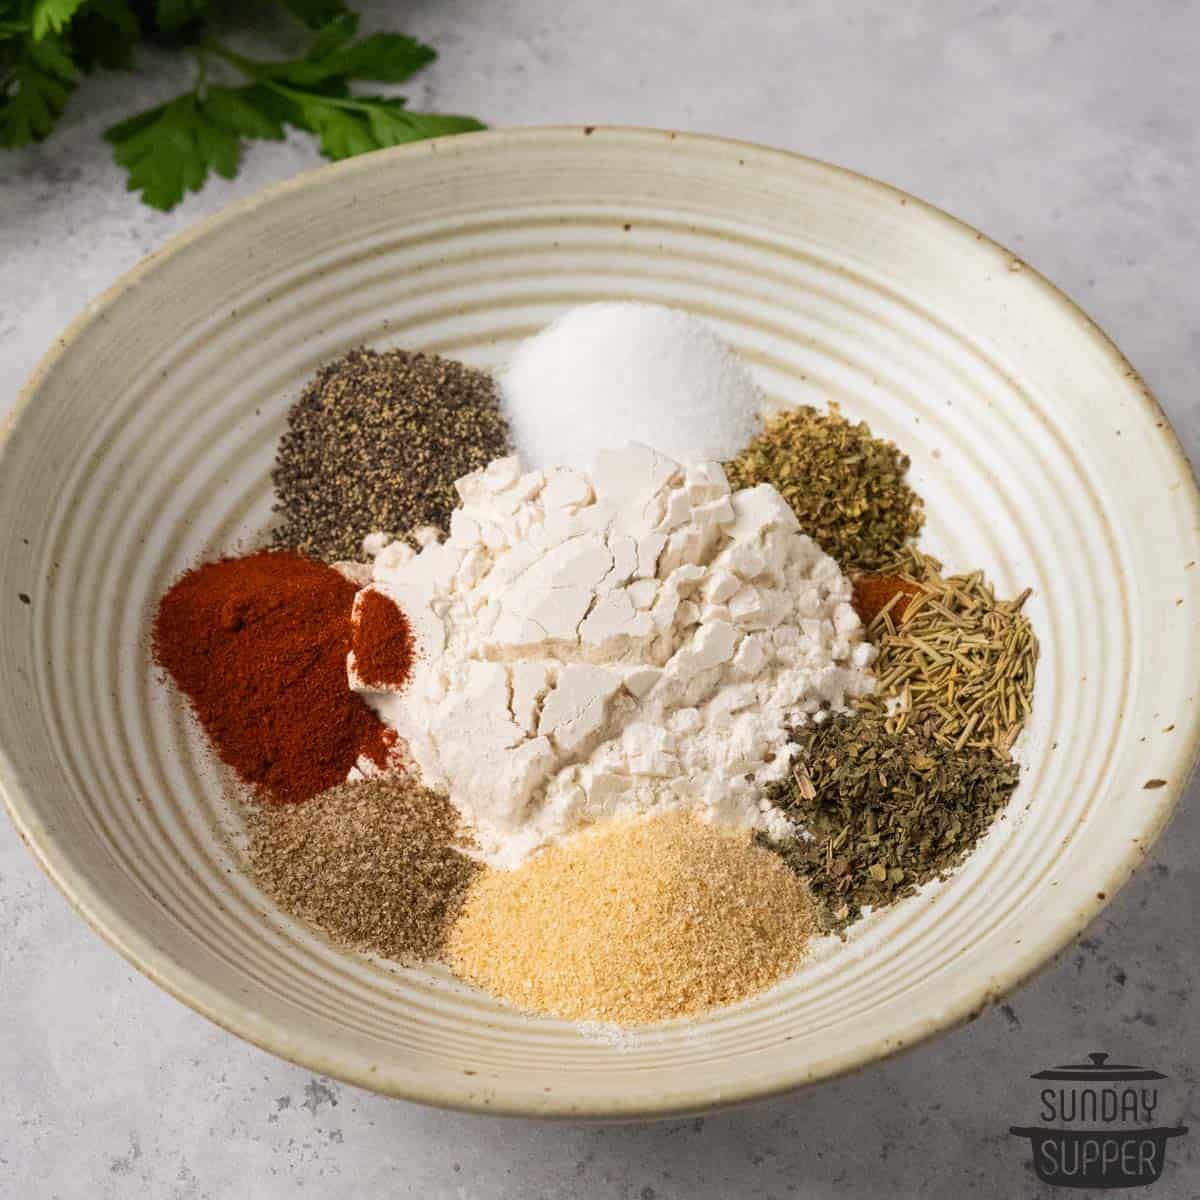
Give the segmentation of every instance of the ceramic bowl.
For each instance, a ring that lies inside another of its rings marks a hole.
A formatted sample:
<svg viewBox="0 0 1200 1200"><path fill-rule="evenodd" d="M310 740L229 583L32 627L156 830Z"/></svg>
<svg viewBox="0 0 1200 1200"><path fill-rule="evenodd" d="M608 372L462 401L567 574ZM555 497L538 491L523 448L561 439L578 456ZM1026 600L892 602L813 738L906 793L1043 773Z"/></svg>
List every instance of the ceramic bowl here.
<svg viewBox="0 0 1200 1200"><path fill-rule="evenodd" d="M1182 792L1197 745L1200 633L1200 503L1188 465L1161 410L1122 355L1080 311L1018 258L958 221L891 188L816 161L727 141L644 130L540 129L470 135L351 160L276 187L201 224L134 269L66 331L28 383L0 457L0 786L21 836L82 916L152 980L226 1029L303 1066L388 1094L469 1110L618 1119L681 1113L777 1093L885 1056L979 1012L1067 944L1135 870ZM490 366L566 306L605 297L655 300L706 316L748 360L775 403L834 401L907 449L929 513L925 545L954 569L983 567L1003 594L1034 588L1028 610L1043 644L1034 719L1020 747L1026 774L1010 808L961 872L857 926L846 943L820 944L803 970L772 991L703 1019L626 1038L515 1014L435 969L400 969L343 954L277 912L237 868L237 815L202 743L145 652L146 618L171 578L196 561L251 544L270 521L272 452L287 406L320 363L356 345L419 347Z"/></svg>

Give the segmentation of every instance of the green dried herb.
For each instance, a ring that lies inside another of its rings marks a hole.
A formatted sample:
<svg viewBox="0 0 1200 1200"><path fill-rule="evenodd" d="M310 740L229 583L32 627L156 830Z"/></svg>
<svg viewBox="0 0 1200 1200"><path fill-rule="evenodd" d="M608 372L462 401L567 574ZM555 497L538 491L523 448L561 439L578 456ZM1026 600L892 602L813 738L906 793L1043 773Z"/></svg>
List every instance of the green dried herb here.
<svg viewBox="0 0 1200 1200"><path fill-rule="evenodd" d="M825 414L808 405L785 410L768 419L763 432L725 467L732 488L743 488L769 482L790 504L804 530L845 569L875 571L896 557L908 541L918 535L924 521L922 502L904 480L910 461L893 443L873 437L867 423L847 421L833 403Z"/></svg>
<svg viewBox="0 0 1200 1200"><path fill-rule="evenodd" d="M881 907L909 894L929 879L943 876L973 848L1011 796L1019 778L1019 766L985 749L948 747L936 733L934 717L890 730L878 716L840 715L797 733L799 748L791 782L782 786L773 800L812 837L772 846L798 874L808 877L813 894L827 908L826 925L836 929L857 920L863 906Z"/></svg>
<svg viewBox="0 0 1200 1200"><path fill-rule="evenodd" d="M1012 601L998 601L980 571L942 578L938 561L909 546L899 559L887 565L888 572L915 586L917 594L906 600L898 619L896 605L879 613L867 627L867 637L878 646L876 694L861 702L860 711L884 719L890 732L904 730L913 720L923 720L943 747L990 750L999 758L1007 757L1031 710L1039 645L1029 620L1021 613L1029 589Z"/></svg>

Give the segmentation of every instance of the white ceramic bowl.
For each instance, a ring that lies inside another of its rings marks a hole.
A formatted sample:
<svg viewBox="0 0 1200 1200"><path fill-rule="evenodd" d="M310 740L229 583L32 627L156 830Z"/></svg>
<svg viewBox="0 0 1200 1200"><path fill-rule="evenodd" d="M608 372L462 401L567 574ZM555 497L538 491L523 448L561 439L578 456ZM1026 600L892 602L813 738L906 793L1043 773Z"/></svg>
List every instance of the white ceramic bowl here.
<svg viewBox="0 0 1200 1200"><path fill-rule="evenodd" d="M150 978L222 1026L280 1055L355 1084L430 1103L492 1111L619 1118L679 1113L777 1092L884 1056L974 1014L1033 971L1081 929L1137 866L1181 792L1197 746L1200 631L1200 503L1187 463L1161 411L1121 354L1070 302L1008 252L944 214L879 183L788 154L713 139L639 130L550 129L489 133L418 145L322 169L232 208L152 255L74 323L30 380L0 458L0 783L17 829L79 912ZM398 971L343 955L276 913L239 872L226 834L232 818L205 750L147 660L143 631L155 600L178 571L260 533L270 516L269 464L287 405L319 363L357 344L418 346L489 365L568 304L618 296L652 299L704 314L751 362L779 402L835 400L908 449L930 515L927 543L954 568L984 567L1004 593L1034 587L1029 610L1043 644L1034 721L1022 749L1029 767L1009 813L958 875L858 927L847 945L822 946L808 967L774 991L700 1021L616 1045L561 1023L524 1019L433 970Z"/></svg>

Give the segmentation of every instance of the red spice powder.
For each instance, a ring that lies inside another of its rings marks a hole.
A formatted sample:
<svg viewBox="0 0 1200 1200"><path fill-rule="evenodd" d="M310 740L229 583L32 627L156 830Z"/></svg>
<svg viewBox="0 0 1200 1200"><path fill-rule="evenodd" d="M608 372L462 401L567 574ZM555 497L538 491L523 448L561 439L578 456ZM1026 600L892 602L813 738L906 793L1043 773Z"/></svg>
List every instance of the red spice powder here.
<svg viewBox="0 0 1200 1200"><path fill-rule="evenodd" d="M342 781L361 753L383 766L395 736L347 685L346 662L351 642L351 611L357 587L330 567L290 552L269 551L203 564L182 576L161 600L152 631L153 656L186 695L219 757L270 800L300 802Z"/></svg>
<svg viewBox="0 0 1200 1200"><path fill-rule="evenodd" d="M413 665L413 639L408 619L391 598L374 588L369 588L360 593L354 611L352 639L353 663L355 671L367 686L384 688L400 688L406 681Z"/></svg>
<svg viewBox="0 0 1200 1200"><path fill-rule="evenodd" d="M898 621L903 617L910 597L919 595L921 590L918 586L899 577L883 575L860 575L852 581L853 591L852 604L864 626L869 624L895 595L901 596L890 610L893 621Z"/></svg>

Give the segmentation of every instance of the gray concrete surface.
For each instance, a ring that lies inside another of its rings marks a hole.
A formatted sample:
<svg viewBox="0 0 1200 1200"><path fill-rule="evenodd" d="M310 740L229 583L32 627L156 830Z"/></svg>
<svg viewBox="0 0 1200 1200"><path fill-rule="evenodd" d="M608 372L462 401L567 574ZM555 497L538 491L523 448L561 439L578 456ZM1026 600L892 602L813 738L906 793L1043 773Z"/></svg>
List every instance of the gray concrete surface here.
<svg viewBox="0 0 1200 1200"><path fill-rule="evenodd" d="M1200 901L1200 795L1195 788L1145 868L1078 943L1031 984L968 1027L854 1077L755 1109L638 1129L558 1126L449 1115L380 1099L313 1076L232 1039L154 989L75 919L6 826L0 829L0 1197L253 1197L265 1200L302 1195L669 1200L714 1197L1006 1197L1042 1195L1008 1126L1034 1117L1031 1071L1099 1049L1171 1074L1171 1114L1199 1127L1200 1010L1192 998L1198 968L1193 914ZM880 177L936 202L1007 244L1077 298L1120 344L1160 396L1194 460L1200 459L1200 5L1187 0L1019 0L1015 3L749 0L719 7L678 0L474 0L416 0L369 9L369 24L395 23L435 41L444 57L410 96L502 124L626 122L708 131L791 147ZM97 134L139 100L163 98L180 86L179 66L150 61L137 76L95 81L51 144L0 159L0 414L55 333L94 295L170 235L234 199L318 161L305 139L254 148L238 181L212 184L169 216L151 213L127 196ZM1200 1129L1174 1145L1156 1198L1200 1197Z"/></svg>

